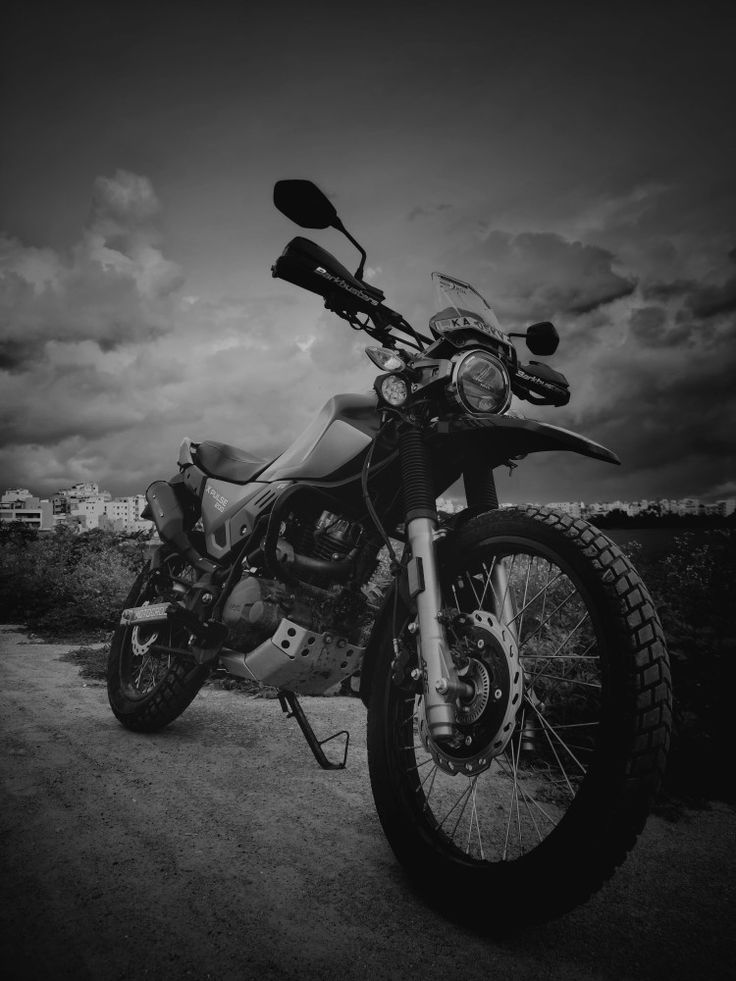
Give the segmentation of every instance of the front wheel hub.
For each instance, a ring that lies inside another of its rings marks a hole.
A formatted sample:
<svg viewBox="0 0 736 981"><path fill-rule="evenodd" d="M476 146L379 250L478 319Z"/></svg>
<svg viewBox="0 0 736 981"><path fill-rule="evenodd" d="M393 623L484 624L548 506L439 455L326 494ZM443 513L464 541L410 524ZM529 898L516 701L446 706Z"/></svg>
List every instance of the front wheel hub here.
<svg viewBox="0 0 736 981"><path fill-rule="evenodd" d="M472 688L472 695L455 700L457 735L450 741L437 742L430 737L421 701L419 709L419 732L422 742L440 769L449 774L475 775L487 769L494 758L503 752L514 731L517 713L522 703L523 677L515 635L509 628L501 625L495 616L483 610L478 610L466 615L464 625L456 630L457 642L452 649L463 663L458 673L460 680Z"/></svg>

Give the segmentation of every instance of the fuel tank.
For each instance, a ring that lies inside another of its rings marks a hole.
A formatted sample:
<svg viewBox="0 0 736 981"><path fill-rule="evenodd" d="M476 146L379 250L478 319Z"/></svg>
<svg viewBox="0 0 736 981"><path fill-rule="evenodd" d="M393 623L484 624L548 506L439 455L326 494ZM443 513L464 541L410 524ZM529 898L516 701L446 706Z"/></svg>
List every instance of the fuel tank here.
<svg viewBox="0 0 736 981"><path fill-rule="evenodd" d="M302 480L327 481L343 479L359 472L365 453L379 428L380 422L376 395L339 394L331 398L312 422L285 452L259 474L258 481L267 483L284 480Z"/></svg>

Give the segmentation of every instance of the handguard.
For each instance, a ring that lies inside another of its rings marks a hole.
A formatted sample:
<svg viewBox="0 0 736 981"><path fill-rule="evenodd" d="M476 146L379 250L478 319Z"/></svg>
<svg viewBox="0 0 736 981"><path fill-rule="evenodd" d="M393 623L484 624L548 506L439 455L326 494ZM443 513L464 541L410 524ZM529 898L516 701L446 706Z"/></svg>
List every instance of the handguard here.
<svg viewBox="0 0 736 981"><path fill-rule="evenodd" d="M317 294L345 309L369 314L381 306L385 297L382 291L356 278L331 254L306 238L298 237L290 241L272 268L273 275Z"/></svg>
<svg viewBox="0 0 736 981"><path fill-rule="evenodd" d="M546 365L533 361L528 364L518 366L512 380L512 390L517 397L524 399L535 405L547 405L562 406L568 404L570 397L569 384L565 376Z"/></svg>

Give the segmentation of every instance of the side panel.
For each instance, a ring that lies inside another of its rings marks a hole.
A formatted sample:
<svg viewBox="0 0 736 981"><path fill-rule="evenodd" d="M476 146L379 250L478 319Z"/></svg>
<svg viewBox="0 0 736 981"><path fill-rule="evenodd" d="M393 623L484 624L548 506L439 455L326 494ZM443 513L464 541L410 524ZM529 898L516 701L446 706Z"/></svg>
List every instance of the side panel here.
<svg viewBox="0 0 736 981"><path fill-rule="evenodd" d="M238 485L215 479L207 479L202 498L202 517L208 554L218 559L224 557L237 543L245 538L252 532L255 522L261 513L270 508L288 483L265 483L259 481L244 485Z"/></svg>

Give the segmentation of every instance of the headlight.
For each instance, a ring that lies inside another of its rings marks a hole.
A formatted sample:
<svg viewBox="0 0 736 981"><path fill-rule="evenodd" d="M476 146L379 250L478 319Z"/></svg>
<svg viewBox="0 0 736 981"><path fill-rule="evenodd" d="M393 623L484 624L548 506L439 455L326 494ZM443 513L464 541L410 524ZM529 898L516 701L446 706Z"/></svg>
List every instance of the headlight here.
<svg viewBox="0 0 736 981"><path fill-rule="evenodd" d="M409 394L409 389L406 381L397 375L389 374L378 379L378 387L381 397L390 405L397 407L402 405L408 400Z"/></svg>
<svg viewBox="0 0 736 981"><path fill-rule="evenodd" d="M452 382L455 387L457 401L469 412L486 414L503 412L510 405L511 391L509 375L505 365L497 358L483 351L473 351L466 354L455 363Z"/></svg>

